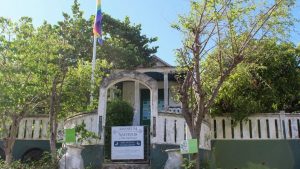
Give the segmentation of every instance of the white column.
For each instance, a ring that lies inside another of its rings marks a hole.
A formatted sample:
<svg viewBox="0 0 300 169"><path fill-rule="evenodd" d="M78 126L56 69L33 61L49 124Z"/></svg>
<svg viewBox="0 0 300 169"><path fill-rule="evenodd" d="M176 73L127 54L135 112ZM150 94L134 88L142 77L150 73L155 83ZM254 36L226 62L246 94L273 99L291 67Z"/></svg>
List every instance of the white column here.
<svg viewBox="0 0 300 169"><path fill-rule="evenodd" d="M136 81L134 87L134 110L133 125L140 125L140 91L139 82Z"/></svg>
<svg viewBox="0 0 300 169"><path fill-rule="evenodd" d="M104 133L106 117L106 113L107 97L107 89L105 88L100 88L99 100L98 113L98 119L95 120L97 120L98 134L100 134L101 137L100 144L104 144ZM99 122L100 120L102 124L99 124ZM101 129L101 131L98 130Z"/></svg>
<svg viewBox="0 0 300 169"><path fill-rule="evenodd" d="M151 120L150 132L152 133L151 136L151 142L155 143L156 141L157 129L158 125L157 127L158 121L158 89L156 85L155 87L151 89L151 99L150 97L151 105L151 118L150 122ZM154 120L155 118L155 122Z"/></svg>
<svg viewBox="0 0 300 169"><path fill-rule="evenodd" d="M169 96L168 93L169 95L168 89L169 91L168 84L168 73L166 72L164 72L164 108L167 113L167 111L169 106L168 103Z"/></svg>

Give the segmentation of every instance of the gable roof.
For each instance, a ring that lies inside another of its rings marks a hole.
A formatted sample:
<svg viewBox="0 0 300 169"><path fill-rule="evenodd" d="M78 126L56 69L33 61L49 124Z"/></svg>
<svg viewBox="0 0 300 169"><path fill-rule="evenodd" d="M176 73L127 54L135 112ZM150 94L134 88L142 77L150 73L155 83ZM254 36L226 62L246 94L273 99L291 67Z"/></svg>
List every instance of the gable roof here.
<svg viewBox="0 0 300 169"><path fill-rule="evenodd" d="M174 67L172 66L166 62L164 61L160 58L155 55L153 55L152 57L151 55L151 60L152 60L154 65L152 66L155 67Z"/></svg>

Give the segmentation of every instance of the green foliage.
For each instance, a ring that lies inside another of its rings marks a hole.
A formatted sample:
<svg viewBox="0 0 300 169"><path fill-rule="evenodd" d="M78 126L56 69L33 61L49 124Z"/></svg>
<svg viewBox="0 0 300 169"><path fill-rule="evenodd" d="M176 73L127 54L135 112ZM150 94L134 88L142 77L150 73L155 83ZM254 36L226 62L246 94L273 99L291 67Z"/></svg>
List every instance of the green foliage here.
<svg viewBox="0 0 300 169"><path fill-rule="evenodd" d="M257 113L272 112L282 110L289 112L300 110L300 91L299 93L300 84L299 58L300 54L299 50L293 44L285 43L278 44L273 40L269 40L264 43L258 51L253 52L251 58L237 67L233 74L230 76L221 89L215 105L213 108L213 113L217 114L224 113L230 113L237 120L241 120L253 113Z"/></svg>
<svg viewBox="0 0 300 169"><path fill-rule="evenodd" d="M132 25L130 21L129 17L126 17L124 21L121 21L113 18L107 14L103 14L103 23L104 45L100 48L101 53L99 54L100 58L105 58L112 62L115 68L134 68L139 65L145 65L149 64L150 56L156 53L158 48L157 46L151 47L152 43L157 41L157 38L149 38L145 35L141 35L141 24L136 25Z"/></svg>
<svg viewBox="0 0 300 169"><path fill-rule="evenodd" d="M181 166L183 169L195 169L196 160L192 160L187 158L183 158L183 162ZM211 168L208 161L203 161L199 162L201 163L200 169L209 169Z"/></svg>
<svg viewBox="0 0 300 169"><path fill-rule="evenodd" d="M295 1L293 0L272 1L264 0L259 1L255 0L234 0L230 1L224 0L194 0L190 2L191 6L189 13L179 16L178 23L171 26L181 32L183 36L182 47L176 51L178 66L178 71L184 72L184 75L178 78L180 86L179 90L180 98L182 105L182 112L190 131L192 138L200 138L200 127L203 120L207 114L212 112L212 108L218 96L221 89L225 89L224 85L229 78L233 78L235 71L240 64L247 61L251 61L253 54L260 49L265 39L273 37L277 40L286 38L292 25L295 20L290 13ZM251 99L246 100L238 98L237 104L247 104ZM249 107L260 107L260 103L250 102ZM192 158L199 160L199 153ZM200 163L196 163L196 169L200 168ZM236 99L235 96L228 101L232 101ZM236 76L237 79L242 76ZM273 107L277 106L275 103ZM247 83L247 80L243 82ZM231 82L236 83L236 81Z"/></svg>
<svg viewBox="0 0 300 169"><path fill-rule="evenodd" d="M50 153L44 153L41 159L37 161L28 161L24 163L23 164L20 160L14 161L10 164L5 163L4 161L0 160L0 168L3 169L58 169L58 161L53 162L52 158L51 157Z"/></svg>
<svg viewBox="0 0 300 169"><path fill-rule="evenodd" d="M36 108L37 104L41 101L43 96L41 92L43 88L40 84L42 83L38 76L40 76L38 72L34 67L32 61L33 57L29 49L28 50L28 45L33 45L29 43L34 33L34 28L32 24L32 20L26 17L22 17L19 21L15 23L10 20L0 17L0 24L1 36L0 43L2 47L0 51L0 88L2 89L0 95L0 112L2 113L6 112L6 115L19 115L23 116L31 112ZM5 119L4 117L1 118Z"/></svg>
<svg viewBox="0 0 300 169"><path fill-rule="evenodd" d="M194 169L195 167L195 161L194 160L190 160L186 158L183 158L183 162L181 166L183 169Z"/></svg>
<svg viewBox="0 0 300 169"><path fill-rule="evenodd" d="M62 106L56 105L60 117L66 117L68 112L75 112L94 110L98 101L95 98L93 104L89 105L91 64L90 62L92 54L92 34L93 16L89 19L84 19L79 3L75 0L72 9L72 15L63 13L64 20L57 23L57 25L51 25L46 22L36 28L32 25L32 19L27 17L22 17L17 23L2 17L0 19L0 28L1 32L0 37L0 85L2 89L0 97L0 108L1 112L21 112L26 106L26 112L39 112L44 113L50 111L50 103L51 91L54 87L56 91L56 104L61 104ZM115 67L121 68L140 65L146 63L151 55L156 52L157 47L149 47L151 43L155 42L157 38L149 38L141 34L141 25L132 25L127 17L124 22L113 18L108 15L104 14L103 23L105 46L99 46L97 57L96 74L96 84L100 83L101 79L107 75L111 64ZM99 88L95 87L94 92L97 99L98 89ZM105 59L110 62L103 61Z"/></svg>
<svg viewBox="0 0 300 169"><path fill-rule="evenodd" d="M146 64L149 60L150 56L156 53L158 46L151 47L153 42L157 41L157 38L149 38L141 34L141 25L135 25L131 24L129 19L127 16L124 21L122 21L113 18L107 14L103 14L103 18L102 23L104 44L101 46L97 44L97 51L102 51L97 53L97 58L101 59L105 59L116 68L133 68L137 66L142 64ZM73 60L75 65L79 58L89 62L92 55L92 43L93 39L92 34L92 28L94 20L94 16L92 16L88 19L83 18L83 11L80 10L80 5L77 0L74 0L74 3L72 7L72 14L63 13L64 20L59 22L56 26L59 33L70 45L74 47L73 51L69 53Z"/></svg>
<svg viewBox="0 0 300 169"><path fill-rule="evenodd" d="M54 25L44 22L41 26L34 27L32 23L32 19L28 17L22 17L19 21L15 22L0 16L0 86L1 90L0 97L0 118L1 122L0 129L2 135L12 137L9 141L14 142L20 119L31 113L45 113L49 112L50 124L50 132L54 133L57 118L63 118L75 112L82 111L87 111L95 109L98 101L94 99L92 103L89 103L89 97L90 93L96 93L95 98L97 98L98 90L99 89L90 83L91 66L90 59L92 55L92 31L93 19L87 19L83 18L83 12L80 10L78 1L74 0L74 4L72 7L72 16L63 13L64 20ZM151 43L156 41L156 38L148 38L144 35L141 35L141 26L131 24L128 18L123 21L116 20L107 15L104 15L103 23L104 33L104 46L97 45L99 51L95 75L95 80L98 85L107 74L112 65L118 68L133 67L139 65L144 64L150 56L156 52L157 47L150 47ZM51 138L50 143L55 142L55 134L50 134ZM52 152L55 153L55 143L50 145ZM10 135L7 133L8 125L12 126ZM105 59L110 62L102 61Z"/></svg>
<svg viewBox="0 0 300 169"><path fill-rule="evenodd" d="M69 69L68 73L67 73L64 85L64 91L62 95L62 109L60 113L61 117L66 117L75 114L79 112L89 112L94 110L97 108L99 92L99 88L95 84L100 84L102 79L108 75L107 71L110 67L108 63L104 60L97 59L96 62L95 73L94 71L95 82L93 89L91 88L92 84L91 83L91 78L92 66L90 62L81 60L78 61L76 67ZM90 102L90 96L92 89L94 96L93 94L94 99L92 105Z"/></svg>
<svg viewBox="0 0 300 169"><path fill-rule="evenodd" d="M125 101L119 100L112 100L107 103L107 109L106 122L107 126L123 126L130 125L132 124L133 114L133 109L131 105Z"/></svg>
<svg viewBox="0 0 300 169"><path fill-rule="evenodd" d="M88 142L92 139L98 139L98 136L93 132L87 130L86 127L86 125L83 121L80 125L76 125L75 127L76 139L76 143L82 144L84 141L88 141Z"/></svg>

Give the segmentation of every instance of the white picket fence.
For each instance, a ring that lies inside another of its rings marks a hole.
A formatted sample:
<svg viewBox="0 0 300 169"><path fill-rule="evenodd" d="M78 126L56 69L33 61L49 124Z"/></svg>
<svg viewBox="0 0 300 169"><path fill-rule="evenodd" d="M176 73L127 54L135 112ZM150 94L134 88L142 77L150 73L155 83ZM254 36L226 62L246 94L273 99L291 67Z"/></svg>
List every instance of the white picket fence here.
<svg viewBox="0 0 300 169"><path fill-rule="evenodd" d="M17 135L17 139L22 140L49 140L49 117L47 116L30 116L32 117L27 117L22 119L19 124L19 127ZM59 123L58 126L57 130L60 131L64 130L63 129L63 123ZM7 126L7 129L11 128L9 127L11 126ZM0 133L3 135L4 135L4 133Z"/></svg>
<svg viewBox="0 0 300 169"><path fill-rule="evenodd" d="M153 139L152 143L163 144L168 144L177 145L181 144L183 140L190 139L191 137L188 127L185 121L185 120L181 114L169 113L160 113L158 118L157 125L156 138ZM203 121L201 128L200 139L200 148L205 149L210 149L210 137L211 139L210 125L208 121Z"/></svg>
<svg viewBox="0 0 300 169"><path fill-rule="evenodd" d="M246 140L291 139L300 139L300 113L289 114L284 112L278 113L255 114L251 116L246 120L234 124L233 120L229 117L224 116L207 119L202 124L200 140L200 148L206 149L210 149L210 140ZM159 113L155 123L156 132L151 134L151 143L179 145L183 140L191 138L190 134L185 121L182 115L178 113ZM46 116L36 116L34 117L28 117L21 120L17 139L24 140L49 140L49 118ZM86 125L86 129L93 132L98 133L98 116L95 112L94 114L82 114L69 118L58 125L58 131L61 132L65 128L71 128L84 122Z"/></svg>
<svg viewBox="0 0 300 169"><path fill-rule="evenodd" d="M212 119L211 123L212 139L232 139L236 140L259 139L300 139L300 113L294 114L290 114L281 112L279 113L274 113L258 114L250 116L247 120L234 124L233 120L229 117L216 117Z"/></svg>

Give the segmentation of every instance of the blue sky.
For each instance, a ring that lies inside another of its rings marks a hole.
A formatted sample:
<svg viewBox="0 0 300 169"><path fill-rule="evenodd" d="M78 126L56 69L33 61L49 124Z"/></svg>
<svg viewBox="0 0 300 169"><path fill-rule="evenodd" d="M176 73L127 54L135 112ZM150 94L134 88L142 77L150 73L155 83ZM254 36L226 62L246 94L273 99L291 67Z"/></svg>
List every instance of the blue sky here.
<svg viewBox="0 0 300 169"><path fill-rule="evenodd" d="M179 48L180 47L182 38L180 33L170 27L171 23L176 21L178 14L182 14L188 12L189 8L189 0L102 0L102 11L116 18L123 20L128 15L133 23L142 24L142 32L149 37L158 37L158 41L155 45L159 46L157 55L170 64L175 65L174 49ZM73 0L0 0L0 16L7 17L16 20L23 16L27 16L32 17L35 25L39 25L45 20L51 23L55 23L59 20L62 20L62 12L70 12L72 3L73 5ZM95 0L79 0L82 9L85 13L85 18L95 13ZM297 9L293 12L296 17L300 18L300 13L299 0L297 0ZM291 39L294 43L298 44L300 41L300 36L295 34ZM300 25L298 24L296 28L300 32Z"/></svg>

